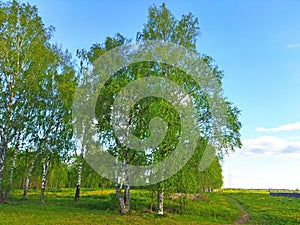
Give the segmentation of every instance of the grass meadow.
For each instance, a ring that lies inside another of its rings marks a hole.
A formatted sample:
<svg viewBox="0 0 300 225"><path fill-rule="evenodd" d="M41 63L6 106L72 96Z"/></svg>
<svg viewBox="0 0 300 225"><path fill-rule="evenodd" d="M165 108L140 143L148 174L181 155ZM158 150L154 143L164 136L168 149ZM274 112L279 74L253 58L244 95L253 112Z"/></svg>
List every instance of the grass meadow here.
<svg viewBox="0 0 300 225"><path fill-rule="evenodd" d="M269 191L259 190L247 190L249 191L241 190L229 190L225 191L225 195L238 201L242 206L250 215L250 219L249 224L256 224L267 225L271 224L278 225L295 225L300 224L300 198L291 198L274 196L270 196Z"/></svg>
<svg viewBox="0 0 300 225"><path fill-rule="evenodd" d="M39 206L39 190L33 190L29 193L28 200L22 200L22 190L13 191L11 198L4 203L0 205L0 224L93 224L205 224L209 225L216 224L234 224L237 219L244 213L241 207L249 213L250 220L246 224L300 224L300 199L270 196L268 192L264 191L230 190L224 190L223 193L205 193L195 200L188 199L184 199L184 207L182 207L182 199L178 198L166 197L165 202L165 214L161 216L156 215L156 198L151 191L143 190L132 190L131 199L131 210L129 214L125 215L120 215L117 208L117 203L114 190L88 189L82 189L82 196L79 202L75 203L73 199L75 194L73 189L63 189L59 190L46 191L45 206Z"/></svg>

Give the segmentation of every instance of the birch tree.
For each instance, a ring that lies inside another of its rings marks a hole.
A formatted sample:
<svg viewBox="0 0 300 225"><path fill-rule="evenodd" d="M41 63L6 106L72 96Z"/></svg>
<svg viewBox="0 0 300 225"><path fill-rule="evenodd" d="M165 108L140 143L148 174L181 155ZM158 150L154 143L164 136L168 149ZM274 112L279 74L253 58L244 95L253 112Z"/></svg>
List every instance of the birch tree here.
<svg viewBox="0 0 300 225"><path fill-rule="evenodd" d="M69 142L66 136L71 140L69 133L70 132L68 115L70 115L72 92L72 86L74 92L74 74L69 55L64 53L56 47L50 44L50 40L54 30L53 27L46 28L38 14L37 8L28 4L22 4L15 1L5 3L1 3L0 26L0 86L1 90L0 105L0 203L4 200L4 191L6 189L8 197L13 178L13 173L18 151L28 149L39 150L46 149L50 150L55 148L57 150L65 148ZM8 159L8 151L12 151L12 160ZM7 182L3 179L5 174L10 174ZM47 162L45 162L45 171L47 168ZM7 165L10 160L12 165Z"/></svg>
<svg viewBox="0 0 300 225"><path fill-rule="evenodd" d="M108 91L100 93L99 102L97 109L97 115L101 115L102 118L96 126L97 132L100 133L100 137L103 142L110 142L109 147L110 152L115 155L117 161L124 161L124 165L128 162L129 156L129 149L122 145L111 130L111 126L109 120L109 116L110 109L108 108L114 97L113 95L114 91L118 91L122 87L120 83L115 82L115 88L113 92ZM114 37L107 37L105 42L103 45L95 44L87 51L83 50L77 52L81 58L80 69L79 86L86 86L93 82L93 75L90 70L92 69L92 63L103 54L116 47L123 45L127 41L122 35L118 34ZM87 145L85 136L91 134L87 132L94 126L93 121L86 120L85 115L80 115L83 124L76 129L80 129L75 133L81 137L77 137L80 154L79 152L78 178L75 196L75 202L79 199L82 165L83 158L87 150L85 147ZM123 186L123 182L120 174L115 174L115 183L116 193L120 207L121 213L125 213L129 211L130 205L130 187L129 172L127 169L124 181L124 196L122 196L121 189ZM93 89L93 86L89 87Z"/></svg>
<svg viewBox="0 0 300 225"><path fill-rule="evenodd" d="M153 6L149 8L148 16L148 20L143 29L137 36L137 40L159 40L171 42L180 45L193 52L197 53L196 44L197 39L200 33L198 18L196 18L190 13L182 16L180 20L177 20L171 12L166 7L164 3L159 7ZM211 118L210 107L205 96L191 79L181 71L169 65L161 65L157 67L157 71L162 71L162 76L166 77L182 85L191 95L198 111L198 125L201 138L212 141L212 136L209 135L210 123L214 118ZM225 101L226 109L226 122L223 129L220 133L222 137L223 143L217 151L220 156L241 145L239 131L241 127L241 124L238 119L240 111L222 96L218 96ZM157 158L156 160L160 160L166 157L172 150L172 146L178 140L178 136L174 136L166 140L168 143L153 151ZM213 59L208 56L198 54L211 70L216 81L221 84L223 75L217 66L213 65ZM158 201L158 214L163 214L163 197L165 182L162 182L157 185ZM168 126L168 128L173 129L173 133L178 133L181 131L175 126ZM157 109L163 106L159 104L155 108Z"/></svg>
<svg viewBox="0 0 300 225"><path fill-rule="evenodd" d="M39 100L39 103L36 109L38 117L35 117L35 127L36 131L34 137L34 142L37 153L42 155L43 159L43 169L41 190L40 203L42 206L44 203L44 193L49 165L54 160L64 160L72 153L74 145L72 138L73 134L72 123L72 116L71 111L73 95L75 87L75 82L74 71L70 59L70 55L61 51L60 49L55 46L51 48L52 61L48 61L49 65L47 73L45 77L47 78L40 88L48 91L44 92L40 92L38 96Z"/></svg>
<svg viewBox="0 0 300 225"><path fill-rule="evenodd" d="M183 104L184 101L182 93L188 93L191 97L191 102L195 103L195 110L197 114L197 118L191 118L185 121L191 125L192 129L197 129L204 140L213 139L210 133L212 121L216 119L212 117L211 109L205 95L197 84L188 74L176 67L157 61L143 61L145 62L134 63L121 68L111 76L100 91L95 109L95 115L98 123L97 127L100 140L110 154L115 157L115 165L123 164L123 174L114 174L116 193L121 213L127 213L130 209L130 197L131 175L128 165L144 165L155 164L165 159L171 155L180 139L181 129L179 115L175 108L164 99L152 96L142 99L133 106L129 116L123 124L122 122L122 127L127 137L127 132L131 132L142 141L151 137L150 123L153 118L158 117L168 124L168 130L158 146L149 148L145 151L138 151L127 146L125 142L121 138L117 136L112 123L112 106L117 97L119 92L130 83L139 79L153 76L165 78L178 84L178 88L172 91L168 90L168 86L162 83L159 88L164 90L171 95L177 96L177 100ZM137 42L141 41L156 40L167 42L171 42L182 46L199 56L211 71L213 71L212 81L221 85L222 73L217 66L212 65L212 59L207 56L201 56L197 53L196 42L199 32L198 19L191 14L183 15L181 19L177 20L163 3L162 7L150 6L148 20L141 32L137 33ZM230 150L240 145L239 136L239 132L240 124L238 120L238 111L231 110L234 115L228 124L226 124L222 134L226 140L226 146L222 144L222 149L218 149L221 155L224 149ZM119 35L113 38L108 37L103 45L97 44L93 45L87 53L90 62L93 62L108 51L125 43L125 38ZM163 214L163 203L165 186L167 183L163 181L157 184L158 214ZM149 171L149 176L155 177L163 175L158 171ZM225 102L225 98L220 90L213 94ZM118 115L115 115L113 123L118 123ZM145 84L141 83L140 91L149 84ZM232 108L228 102L228 109ZM124 185L124 191L122 196L122 188ZM176 50L170 48L170 52Z"/></svg>
<svg viewBox="0 0 300 225"><path fill-rule="evenodd" d="M1 90L0 103L0 202L4 201L4 190L8 188L8 194L10 190L10 185L4 185L11 183L4 181L4 175L10 173L10 179L12 182L13 174L17 152L22 147L21 143L27 141L30 135L26 125L30 123L30 109L34 108L37 101L31 94L35 92L38 85L35 78L40 72L43 73L47 68L46 63L40 60L47 51L48 40L51 38L52 28L45 28L40 18L37 13L37 9L27 4L20 4L16 1L5 3L0 3L0 73L0 86ZM12 166L8 165L7 153L11 150L15 151L13 154Z"/></svg>

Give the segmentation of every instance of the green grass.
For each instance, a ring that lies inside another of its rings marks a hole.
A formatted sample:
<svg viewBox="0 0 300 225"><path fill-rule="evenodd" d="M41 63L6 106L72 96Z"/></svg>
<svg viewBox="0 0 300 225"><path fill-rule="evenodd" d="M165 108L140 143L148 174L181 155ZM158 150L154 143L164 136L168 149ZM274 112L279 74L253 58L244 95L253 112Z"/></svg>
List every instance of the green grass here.
<svg viewBox="0 0 300 225"><path fill-rule="evenodd" d="M274 196L270 196L269 192L265 191L251 191L241 190L239 191L227 191L223 194L230 198L237 200L242 206L248 212L250 216L250 220L248 224L273 225L289 225L287 224L293 225L300 224L300 198L291 198Z"/></svg>
<svg viewBox="0 0 300 225"><path fill-rule="evenodd" d="M22 191L14 191L10 200L0 206L0 224L82 224L171 224L205 224L209 225L216 224L229 224L233 222L240 213L240 210L234 205L224 196L216 193L208 194L202 199L196 200L185 199L185 208L181 210L180 203L180 199L165 198L165 216L157 216L155 212L150 212L151 199L149 191L141 190L132 190L131 199L131 212L127 215L120 215L118 211L114 190L99 190L83 189L80 201L76 203L73 201L74 189L64 189L60 191L47 191L45 198L45 206L39 206L39 191L31 191L26 201L22 200Z"/></svg>
<svg viewBox="0 0 300 225"><path fill-rule="evenodd" d="M88 189L83 189L80 201L76 203L73 201L74 193L74 189L63 189L55 191L47 191L45 198L45 206L39 206L39 190L30 191L27 201L22 200L22 191L13 191L11 198L4 203L0 205L0 224L26 224L81 224L79 225L97 224L204 224L210 225L217 224L232 224L243 212L239 209L237 201L249 212L250 218L249 224L274 224L278 225L283 224L300 224L300 199L270 196L268 192L264 191L248 191L244 190L236 191L225 191L222 193L210 193L202 195L199 200L195 200L185 199L185 207L182 209L180 205L180 199L165 198L165 216L157 216L155 207L152 212L150 211L151 199L151 195L149 191L143 190L132 190L131 199L131 212L127 215L120 215L118 211L117 203L114 190ZM154 202L156 206L156 196Z"/></svg>

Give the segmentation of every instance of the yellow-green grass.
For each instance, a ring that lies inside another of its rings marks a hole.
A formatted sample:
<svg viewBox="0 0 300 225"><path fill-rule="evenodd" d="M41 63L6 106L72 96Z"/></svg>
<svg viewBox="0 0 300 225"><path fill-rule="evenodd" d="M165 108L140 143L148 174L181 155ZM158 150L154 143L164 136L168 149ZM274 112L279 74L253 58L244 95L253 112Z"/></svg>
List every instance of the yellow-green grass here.
<svg viewBox="0 0 300 225"><path fill-rule="evenodd" d="M287 224L293 225L300 224L300 198L289 198L285 197L271 196L267 190L226 190L223 194L229 198L236 199L249 214L250 218L248 224L260 224L289 225Z"/></svg>
<svg viewBox="0 0 300 225"><path fill-rule="evenodd" d="M165 198L165 216L157 216L154 207L153 212L150 211L151 199L151 193L146 190L132 190L131 195L131 212L127 215L120 215L118 211L117 202L114 190L88 189L81 190L81 197L80 201L76 203L73 201L75 189L61 189L63 190L47 191L46 193L44 206L39 206L39 190L30 191L27 201L22 200L22 191L13 191L11 199L7 200L5 204L0 205L0 224L82 224L172 224L205 224L209 225L216 224L232 224L241 213L240 209L229 199L222 194L216 193L205 194L203 198L196 200L185 199L185 207L181 209L180 199ZM154 205L156 205L156 198L154 198Z"/></svg>
<svg viewBox="0 0 300 225"><path fill-rule="evenodd" d="M39 190L30 191L27 201L22 200L22 190L13 191L11 198L0 206L0 224L109 224L205 224L209 225L216 224L232 224L243 212L238 206L237 202L249 213L250 217L248 224L300 224L300 199L270 196L267 190L224 190L223 193L212 193L204 194L197 200L185 199L185 207L181 209L180 199L165 198L165 216L157 216L155 212L156 197L153 198L154 204L153 212L150 211L151 199L151 192L144 190L132 190L131 195L131 212L127 215L120 215L118 211L117 202L114 190L92 189L82 189L80 201L76 203L73 201L75 189L60 189L62 190L46 191L45 206L39 206Z"/></svg>

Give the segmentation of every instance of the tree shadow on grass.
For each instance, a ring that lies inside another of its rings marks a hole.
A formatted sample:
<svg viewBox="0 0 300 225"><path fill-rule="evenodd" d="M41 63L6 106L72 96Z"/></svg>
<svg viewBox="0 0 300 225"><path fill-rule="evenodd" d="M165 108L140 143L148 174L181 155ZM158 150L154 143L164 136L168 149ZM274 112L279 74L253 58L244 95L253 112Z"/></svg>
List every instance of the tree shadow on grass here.
<svg viewBox="0 0 300 225"><path fill-rule="evenodd" d="M115 194L108 194L104 195L89 195L81 197L79 201L78 202L74 202L73 205L74 208L79 208L87 210L92 210L111 211L117 211L117 198L113 195Z"/></svg>
<svg viewBox="0 0 300 225"><path fill-rule="evenodd" d="M81 197L79 202L77 202L73 204L75 208L79 208L87 210L96 210L110 212L119 212L118 200L115 194L111 193L112 194L98 195L90 195ZM130 204L131 202L131 211L134 212L143 212L148 211L146 210L150 208L151 203L150 199L143 198L133 195L132 194Z"/></svg>

